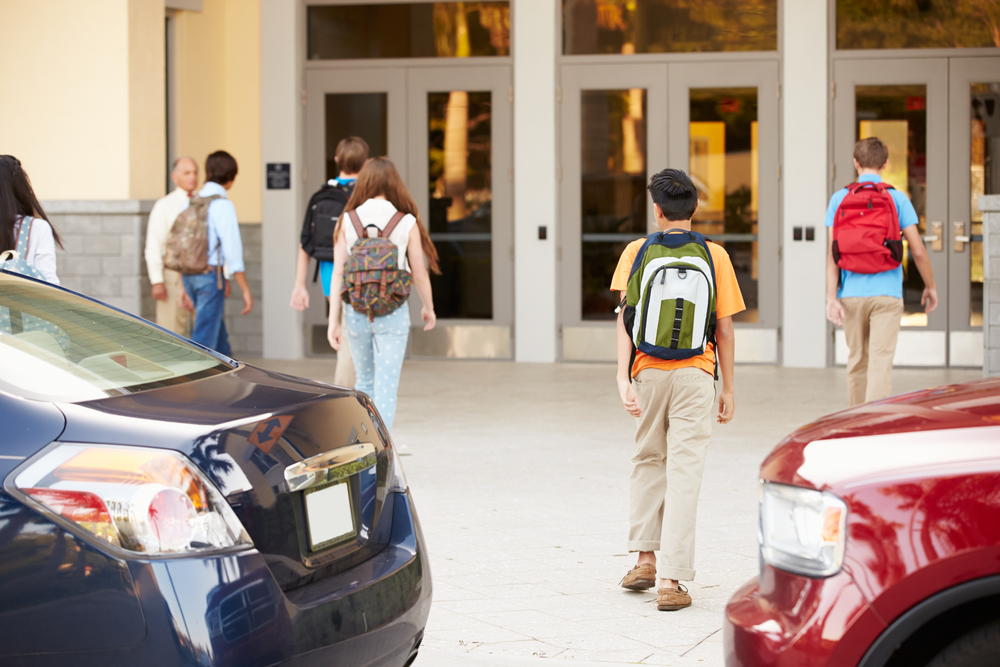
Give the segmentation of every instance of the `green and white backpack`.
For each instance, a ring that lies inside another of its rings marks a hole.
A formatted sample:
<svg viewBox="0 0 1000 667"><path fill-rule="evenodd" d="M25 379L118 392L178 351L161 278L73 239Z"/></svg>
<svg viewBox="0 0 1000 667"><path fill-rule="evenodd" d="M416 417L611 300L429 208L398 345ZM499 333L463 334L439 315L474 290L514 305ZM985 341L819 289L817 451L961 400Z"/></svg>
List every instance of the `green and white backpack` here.
<svg viewBox="0 0 1000 667"><path fill-rule="evenodd" d="M714 265L705 237L697 232L674 229L651 234L637 253L628 280L625 300L619 308L624 307L624 323L634 345L629 371L630 380L636 350L657 358L668 360L687 359L704 354L709 343L714 345L717 320L716 306L717 298Z"/></svg>

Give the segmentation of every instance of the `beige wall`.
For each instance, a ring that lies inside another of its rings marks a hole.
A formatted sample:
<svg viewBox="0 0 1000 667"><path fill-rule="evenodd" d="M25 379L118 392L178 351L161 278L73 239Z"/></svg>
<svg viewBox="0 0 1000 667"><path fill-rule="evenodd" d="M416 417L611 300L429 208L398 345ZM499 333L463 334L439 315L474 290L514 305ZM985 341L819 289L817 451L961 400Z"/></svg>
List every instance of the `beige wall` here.
<svg viewBox="0 0 1000 667"><path fill-rule="evenodd" d="M0 89L5 93L0 109L0 151L20 158L40 199L121 199L157 196L163 189L165 160L163 61L163 0L3 0L0 4Z"/></svg>
<svg viewBox="0 0 1000 667"><path fill-rule="evenodd" d="M226 150L235 157L239 165L239 175L229 194L235 205L240 222L260 222L262 218L261 190L262 186L261 139L260 0L204 0L201 12L178 11L176 27L176 99L178 155L192 155L203 170L205 157L215 150Z"/></svg>

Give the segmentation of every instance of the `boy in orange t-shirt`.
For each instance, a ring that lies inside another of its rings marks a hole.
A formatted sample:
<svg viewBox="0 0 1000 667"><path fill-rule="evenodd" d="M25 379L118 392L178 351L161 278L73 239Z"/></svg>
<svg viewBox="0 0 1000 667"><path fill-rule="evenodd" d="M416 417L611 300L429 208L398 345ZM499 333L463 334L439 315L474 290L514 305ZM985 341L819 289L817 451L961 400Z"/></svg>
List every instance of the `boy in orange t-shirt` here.
<svg viewBox="0 0 1000 667"><path fill-rule="evenodd" d="M636 448L630 480L629 552L639 552L637 565L624 576L621 586L635 591L655 587L657 572L655 552L660 551L658 610L675 610L690 606L691 598L681 582L694 579L693 562L696 512L716 395L714 377L717 353L723 388L718 396L718 424L728 423L734 414L733 381L734 334L732 316L746 309L729 256L721 246L708 242L716 276L717 346L708 345L703 355L681 360L663 360L637 351L630 383L628 366L634 346L620 312L617 322L617 382L623 407L637 419ZM667 169L653 176L649 186L657 224L661 230L691 230L691 220L698 207L697 191L688 175L681 170ZM623 300L633 262L645 239L639 239L625 248L613 277L611 289L620 291Z"/></svg>

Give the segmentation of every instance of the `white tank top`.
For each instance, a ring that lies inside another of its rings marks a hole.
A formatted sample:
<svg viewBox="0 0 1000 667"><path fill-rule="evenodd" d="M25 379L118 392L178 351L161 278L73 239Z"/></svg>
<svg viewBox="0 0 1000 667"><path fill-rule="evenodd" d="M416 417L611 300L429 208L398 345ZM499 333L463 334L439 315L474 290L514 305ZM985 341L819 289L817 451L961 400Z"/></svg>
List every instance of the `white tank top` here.
<svg viewBox="0 0 1000 667"><path fill-rule="evenodd" d="M357 213L370 238L377 237L376 231L368 226L373 226L380 230L385 228L397 210L390 201L379 199L369 199L356 209ZM399 249L399 268L405 271L409 271L407 249L410 231L416 223L415 217L407 213L388 237ZM345 214L342 220L349 252L353 250L354 245L359 238L350 217Z"/></svg>

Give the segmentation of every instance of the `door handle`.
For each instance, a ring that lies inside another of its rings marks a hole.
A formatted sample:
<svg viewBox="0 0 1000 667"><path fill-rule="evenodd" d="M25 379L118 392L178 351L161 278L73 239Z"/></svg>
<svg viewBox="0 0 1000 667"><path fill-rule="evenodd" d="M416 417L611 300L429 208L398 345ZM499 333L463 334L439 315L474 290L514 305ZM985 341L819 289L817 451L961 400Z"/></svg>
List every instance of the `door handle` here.
<svg viewBox="0 0 1000 667"><path fill-rule="evenodd" d="M943 222L935 221L931 223L931 234L922 236L922 238L925 243L930 243L931 245L930 250L937 252L941 252L943 249Z"/></svg>
<svg viewBox="0 0 1000 667"><path fill-rule="evenodd" d="M965 234L965 223L961 221L953 221L953 252L964 252L965 244L971 242L971 236Z"/></svg>

